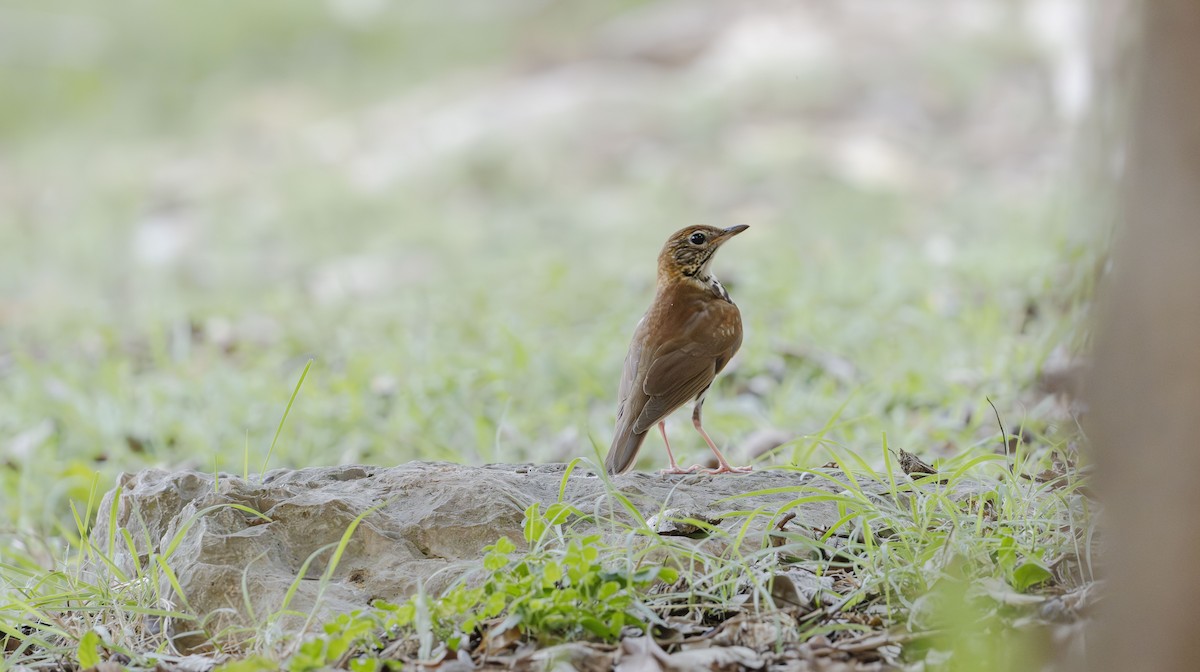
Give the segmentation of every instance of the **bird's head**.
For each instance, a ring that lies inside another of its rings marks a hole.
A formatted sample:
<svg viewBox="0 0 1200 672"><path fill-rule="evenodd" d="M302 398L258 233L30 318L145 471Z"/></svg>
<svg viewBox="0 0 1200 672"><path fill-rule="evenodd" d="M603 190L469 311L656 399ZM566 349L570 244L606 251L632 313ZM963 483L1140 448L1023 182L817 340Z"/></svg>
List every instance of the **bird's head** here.
<svg viewBox="0 0 1200 672"><path fill-rule="evenodd" d="M670 236L659 255L658 266L660 276L675 277L683 276L706 280L709 276L708 268L712 258L718 248L735 235L749 228L747 225L738 225L722 229L703 225L696 225L683 228Z"/></svg>

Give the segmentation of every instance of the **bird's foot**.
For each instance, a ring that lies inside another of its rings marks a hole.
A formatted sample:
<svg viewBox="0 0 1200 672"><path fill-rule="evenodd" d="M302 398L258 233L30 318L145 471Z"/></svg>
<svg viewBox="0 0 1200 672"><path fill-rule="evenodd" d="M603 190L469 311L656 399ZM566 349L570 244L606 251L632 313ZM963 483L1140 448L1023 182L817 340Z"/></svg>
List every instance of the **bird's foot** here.
<svg viewBox="0 0 1200 672"><path fill-rule="evenodd" d="M704 473L710 474L735 473L749 473L753 471L753 466L734 467L727 463L723 463L714 469L703 469Z"/></svg>
<svg viewBox="0 0 1200 672"><path fill-rule="evenodd" d="M681 467L673 463L670 468L660 470L659 473L663 475L681 475L694 473L701 468L700 465L696 465L686 468Z"/></svg>

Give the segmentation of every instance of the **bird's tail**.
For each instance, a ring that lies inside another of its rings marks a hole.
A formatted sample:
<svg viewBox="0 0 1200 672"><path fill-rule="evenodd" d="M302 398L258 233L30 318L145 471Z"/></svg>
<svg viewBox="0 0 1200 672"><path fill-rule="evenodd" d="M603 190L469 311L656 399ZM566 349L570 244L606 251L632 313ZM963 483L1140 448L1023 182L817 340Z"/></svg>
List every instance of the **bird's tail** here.
<svg viewBox="0 0 1200 672"><path fill-rule="evenodd" d="M612 475L620 474L629 470L633 465L639 449L646 435L646 432L637 433L633 431L632 422L625 426L618 426L617 431L606 457L605 464L607 472Z"/></svg>

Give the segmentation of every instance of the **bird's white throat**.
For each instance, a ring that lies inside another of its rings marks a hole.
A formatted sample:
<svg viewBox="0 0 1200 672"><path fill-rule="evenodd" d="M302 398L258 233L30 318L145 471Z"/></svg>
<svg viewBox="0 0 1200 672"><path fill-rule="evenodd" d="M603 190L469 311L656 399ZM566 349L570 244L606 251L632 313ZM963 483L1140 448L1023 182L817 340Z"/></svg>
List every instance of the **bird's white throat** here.
<svg viewBox="0 0 1200 672"><path fill-rule="evenodd" d="M691 278L695 282L713 292L714 295L726 301L731 301L730 296L716 276L708 272L702 268L701 272Z"/></svg>

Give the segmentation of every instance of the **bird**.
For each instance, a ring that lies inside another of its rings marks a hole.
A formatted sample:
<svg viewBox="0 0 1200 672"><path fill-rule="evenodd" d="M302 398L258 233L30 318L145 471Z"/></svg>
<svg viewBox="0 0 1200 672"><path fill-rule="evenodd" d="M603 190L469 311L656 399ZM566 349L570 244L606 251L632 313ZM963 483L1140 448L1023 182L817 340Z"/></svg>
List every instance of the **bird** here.
<svg viewBox="0 0 1200 672"><path fill-rule="evenodd" d="M670 235L658 256L656 295L636 328L625 359L619 390L614 438L604 461L607 472L614 475L629 471L649 430L657 424L665 442L670 465L662 474L687 474L702 468L698 465L682 469L675 460L665 430L665 418L688 402L695 401L692 422L716 457L718 467L703 470L708 473L745 473L752 467L732 467L702 426L701 411L710 384L740 348L743 334L740 312L710 268L715 252L729 240L749 228L746 224L722 228L693 224Z"/></svg>

